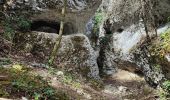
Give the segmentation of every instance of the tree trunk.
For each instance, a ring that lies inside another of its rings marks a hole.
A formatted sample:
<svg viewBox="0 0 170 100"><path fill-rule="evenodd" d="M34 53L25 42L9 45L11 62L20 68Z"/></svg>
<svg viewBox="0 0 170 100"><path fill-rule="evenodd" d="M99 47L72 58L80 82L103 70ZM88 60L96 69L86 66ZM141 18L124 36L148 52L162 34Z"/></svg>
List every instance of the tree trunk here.
<svg viewBox="0 0 170 100"><path fill-rule="evenodd" d="M143 21L146 34L147 41L148 40L150 40L149 32L148 29L147 22L148 18L147 20L147 13L146 15L147 11L146 5L148 3L144 0L141 0L142 10L141 15L142 13L142 19Z"/></svg>
<svg viewBox="0 0 170 100"><path fill-rule="evenodd" d="M64 0L64 7L62 9L62 19L60 25L59 35L57 39L56 40L52 53L48 62L49 65L53 65L54 61L54 58L55 60L59 47L60 49L60 45L62 38L62 37L64 26L65 15L66 9L67 0Z"/></svg>

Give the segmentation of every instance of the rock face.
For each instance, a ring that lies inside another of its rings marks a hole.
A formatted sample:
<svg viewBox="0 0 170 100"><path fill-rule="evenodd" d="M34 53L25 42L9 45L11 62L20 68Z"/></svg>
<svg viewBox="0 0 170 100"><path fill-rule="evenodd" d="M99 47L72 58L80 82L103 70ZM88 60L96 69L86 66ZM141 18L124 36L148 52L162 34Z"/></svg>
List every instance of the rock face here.
<svg viewBox="0 0 170 100"><path fill-rule="evenodd" d="M61 13L61 9L63 6L63 0L25 0L18 0L12 1L11 0L7 2L8 8L8 10L15 10L15 12L17 12L21 15L27 15L33 22L36 21L44 21L49 22L47 21L60 23L60 22L62 18ZM65 20L66 23L70 23L74 30L72 34L79 33L83 33L85 30L85 24L87 23L91 16L93 16L93 15L100 4L101 2L101 0L90 0L92 1L86 0L67 0L67 8Z"/></svg>
<svg viewBox="0 0 170 100"><path fill-rule="evenodd" d="M99 69L101 69L101 71L107 75L113 74L115 73L117 68L119 68L131 71L139 74L143 74L145 77L146 81L152 85L153 86L155 86L165 79L165 77L161 69L161 68L158 70L154 70L156 63L155 63L151 60L152 58L148 49L150 45L145 42L146 40L145 28L141 17L141 10L142 6L140 1L138 0L126 1L122 0L116 1L118 0L103 0L98 11L94 17L87 25L87 35L90 39L92 44L96 51L100 51L101 55L100 53L98 60L103 62L98 63L99 65ZM158 4L154 5L153 3L154 10L155 10L153 14L155 17L157 22L162 21L167 18L170 14L169 8L170 4L168 0L158 1L152 0ZM158 28L157 32L160 34L168 29L169 25L170 24L167 24L162 27ZM95 23L97 22L96 17L98 20L99 16L100 13L102 17L102 21L97 27L98 31L94 33L94 29L96 29ZM93 38L94 36L97 39L94 44ZM153 31L149 31L150 35L154 33ZM161 24L159 22L158 26Z"/></svg>
<svg viewBox="0 0 170 100"><path fill-rule="evenodd" d="M47 0L49 1L41 0L18 0L14 1L7 1L7 4L10 5L13 9L17 9L17 8L19 9L24 6L29 7L33 10L41 10L41 11L46 9L53 8L61 9L62 5L63 7L63 2L65 1L61 0ZM83 10L89 7L92 7L95 2L95 0L90 1L88 0L67 0L67 5L69 9L74 10L79 10L77 11Z"/></svg>
<svg viewBox="0 0 170 100"><path fill-rule="evenodd" d="M97 54L92 48L88 39L85 35L81 34L77 34L75 35L71 35L63 36L61 43L61 46L58 52L57 57L55 61L55 66L56 64L57 68L64 70L73 74L83 79L86 78L96 79L100 79L99 75L99 71L97 63ZM34 62L45 63L47 62L50 55L55 42L58 35L53 33L36 32L32 32L27 34L22 37L18 38L17 41L21 41L25 40L25 43L22 45L20 45L20 48L24 49L26 54L30 54L29 55L26 55L26 59L31 59L30 63L31 62L33 63Z"/></svg>

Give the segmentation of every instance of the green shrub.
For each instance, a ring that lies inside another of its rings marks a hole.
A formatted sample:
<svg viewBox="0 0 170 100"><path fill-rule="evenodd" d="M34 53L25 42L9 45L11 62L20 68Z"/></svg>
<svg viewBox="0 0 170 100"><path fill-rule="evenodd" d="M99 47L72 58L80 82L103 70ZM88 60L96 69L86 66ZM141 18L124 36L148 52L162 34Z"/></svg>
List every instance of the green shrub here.
<svg viewBox="0 0 170 100"><path fill-rule="evenodd" d="M93 39L93 41L95 44L96 45L97 44L97 40L99 36L99 27L103 20L103 13L99 11L98 10L95 14L93 21L94 21L94 25L92 31L94 41Z"/></svg>
<svg viewBox="0 0 170 100"><path fill-rule="evenodd" d="M12 20L12 18L8 17L10 18L5 19L3 23L2 23L4 27L4 35L3 33L4 38L10 41L12 41L14 36L15 30L13 27Z"/></svg>
<svg viewBox="0 0 170 100"><path fill-rule="evenodd" d="M168 22L170 22L170 16L167 18Z"/></svg>
<svg viewBox="0 0 170 100"><path fill-rule="evenodd" d="M15 33L17 30L22 31L24 32L29 30L31 25L31 21L27 19L23 16L15 16L13 17L8 17L2 21L2 23L4 27L4 31L5 31L3 35L5 38L6 39L12 41L15 35Z"/></svg>
<svg viewBox="0 0 170 100"><path fill-rule="evenodd" d="M168 80L164 82L163 82L162 86L164 90L170 93L170 81Z"/></svg>
<svg viewBox="0 0 170 100"><path fill-rule="evenodd" d="M167 100L167 95L169 94L162 89L159 89L158 93L159 95L160 100Z"/></svg>
<svg viewBox="0 0 170 100"><path fill-rule="evenodd" d="M159 92L160 100L169 100L170 96L170 81L168 79L166 82L165 80L162 84L162 89L159 90Z"/></svg>
<svg viewBox="0 0 170 100"><path fill-rule="evenodd" d="M6 58L2 59L0 59L0 66L12 64L12 61L10 59Z"/></svg>
<svg viewBox="0 0 170 100"><path fill-rule="evenodd" d="M168 30L164 33L161 35L161 37L163 41L161 44L161 45L164 51L165 49L165 52L170 52L170 29Z"/></svg>
<svg viewBox="0 0 170 100"><path fill-rule="evenodd" d="M95 21L95 25L99 26L103 19L103 14L101 12L97 12L95 15L94 19Z"/></svg>
<svg viewBox="0 0 170 100"><path fill-rule="evenodd" d="M162 58L166 55L164 54L170 53L170 30L169 28L166 32L162 33L160 37L162 39L153 44L150 50L152 56L158 57L161 58Z"/></svg>
<svg viewBox="0 0 170 100"><path fill-rule="evenodd" d="M18 18L18 26L21 31L28 31L30 29L31 23L29 20L22 16Z"/></svg>

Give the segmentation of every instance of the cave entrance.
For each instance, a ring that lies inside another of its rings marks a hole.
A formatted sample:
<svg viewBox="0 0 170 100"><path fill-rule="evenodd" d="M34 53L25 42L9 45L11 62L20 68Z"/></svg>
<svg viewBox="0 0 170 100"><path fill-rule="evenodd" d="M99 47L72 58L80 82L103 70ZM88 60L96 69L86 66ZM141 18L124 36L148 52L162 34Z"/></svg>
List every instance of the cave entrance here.
<svg viewBox="0 0 170 100"><path fill-rule="evenodd" d="M32 21L31 26L31 31L45 32L50 33L54 33L59 34L60 26L60 22L50 21L38 20L36 21ZM63 35L67 35L76 33L76 32L75 28L73 24L69 22L66 22L64 25Z"/></svg>

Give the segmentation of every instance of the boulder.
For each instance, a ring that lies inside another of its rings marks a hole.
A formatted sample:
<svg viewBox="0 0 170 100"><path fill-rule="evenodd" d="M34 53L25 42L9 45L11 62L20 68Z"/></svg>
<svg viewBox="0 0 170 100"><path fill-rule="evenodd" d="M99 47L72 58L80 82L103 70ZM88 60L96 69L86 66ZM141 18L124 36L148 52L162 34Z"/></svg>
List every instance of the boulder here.
<svg viewBox="0 0 170 100"><path fill-rule="evenodd" d="M74 34L76 35L71 35L63 36L62 39L60 47L55 60L55 66L59 69L69 72L77 76L79 76L79 78L87 79L91 78L92 79L100 79L99 75L99 71L97 63L97 54L93 49L90 44L89 40L85 35L81 34ZM33 32L31 33L24 34L24 37L17 38L17 41L20 41L20 43L17 43L20 47L22 51L24 49L25 54L31 53L32 56L29 56L25 55L27 60L28 58L31 64L32 63L36 62L39 63L46 63L48 60L53 48L55 42L58 37L58 34L53 33L37 32ZM24 44L20 44L24 39Z"/></svg>

